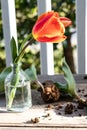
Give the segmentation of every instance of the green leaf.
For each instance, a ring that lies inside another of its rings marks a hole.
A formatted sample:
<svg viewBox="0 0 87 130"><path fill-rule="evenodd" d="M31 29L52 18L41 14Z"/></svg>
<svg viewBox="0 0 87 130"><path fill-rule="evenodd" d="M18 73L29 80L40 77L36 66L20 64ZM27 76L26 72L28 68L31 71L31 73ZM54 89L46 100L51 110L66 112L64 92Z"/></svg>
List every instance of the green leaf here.
<svg viewBox="0 0 87 130"><path fill-rule="evenodd" d="M57 88L58 88L60 92L64 93L68 93L68 89L67 84L59 83L61 82L56 82L55 84Z"/></svg>
<svg viewBox="0 0 87 130"><path fill-rule="evenodd" d="M26 77L26 80L29 80L29 77L25 71L21 69L22 74Z"/></svg>
<svg viewBox="0 0 87 130"><path fill-rule="evenodd" d="M7 67L9 68L6 68L1 72L0 77L0 95L3 91L4 93L4 82L6 77L11 71L11 67Z"/></svg>
<svg viewBox="0 0 87 130"><path fill-rule="evenodd" d="M73 97L77 96L76 95L76 84L72 73L68 65L65 60L65 59L64 57L63 62L62 70L64 73L64 78L66 82L67 83L62 84L64 83L57 82L55 83L56 87L60 90L60 92L64 93L69 94Z"/></svg>
<svg viewBox="0 0 87 130"><path fill-rule="evenodd" d="M37 80L37 76L36 69L34 65L33 64L30 68L25 70L25 73L29 76L29 80L32 81L36 81Z"/></svg>
<svg viewBox="0 0 87 130"><path fill-rule="evenodd" d="M72 97L73 96L74 97L76 93L76 84L72 73L68 65L65 60L64 58L63 61L63 68L62 68L64 73L64 77L66 81L66 84L68 88L68 93L70 93Z"/></svg>
<svg viewBox="0 0 87 130"><path fill-rule="evenodd" d="M11 52L11 53L13 64L18 54L18 47L16 42L13 36L10 42Z"/></svg>

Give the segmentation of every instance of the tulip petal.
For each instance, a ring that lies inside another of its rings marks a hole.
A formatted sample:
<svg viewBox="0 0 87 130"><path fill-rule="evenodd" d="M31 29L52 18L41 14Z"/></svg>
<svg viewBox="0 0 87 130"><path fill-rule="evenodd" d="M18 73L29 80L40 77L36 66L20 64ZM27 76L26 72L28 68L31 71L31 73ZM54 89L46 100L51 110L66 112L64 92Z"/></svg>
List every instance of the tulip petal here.
<svg viewBox="0 0 87 130"><path fill-rule="evenodd" d="M46 42L59 43L64 41L67 37L64 35L62 36L58 36L50 38L45 36L43 37L37 37L37 39L36 40L40 42Z"/></svg>
<svg viewBox="0 0 87 130"><path fill-rule="evenodd" d="M44 25L40 30L38 34L40 36L50 35L48 36L51 37L58 35L64 34L65 30L65 28L63 24L61 23L59 19L55 17L51 17L49 21L46 23Z"/></svg>
<svg viewBox="0 0 87 130"><path fill-rule="evenodd" d="M36 22L38 22L44 19L49 16L50 18L53 14L54 16L54 11L50 11L45 13L44 13L39 16Z"/></svg>
<svg viewBox="0 0 87 130"><path fill-rule="evenodd" d="M37 33L38 33L38 32L44 25L52 16L53 14L54 16L54 12L52 11L50 12L45 13L40 16L39 17L34 26L33 27L32 32Z"/></svg>
<svg viewBox="0 0 87 130"><path fill-rule="evenodd" d="M69 18L64 17L60 17L60 21L64 24L65 27L69 26L73 23L72 22Z"/></svg>

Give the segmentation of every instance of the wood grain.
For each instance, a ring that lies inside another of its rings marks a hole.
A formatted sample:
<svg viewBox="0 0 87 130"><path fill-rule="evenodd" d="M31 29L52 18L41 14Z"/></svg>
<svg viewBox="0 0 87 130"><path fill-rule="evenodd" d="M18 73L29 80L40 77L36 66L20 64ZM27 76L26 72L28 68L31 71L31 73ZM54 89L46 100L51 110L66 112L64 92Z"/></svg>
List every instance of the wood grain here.
<svg viewBox="0 0 87 130"><path fill-rule="evenodd" d="M19 130L21 129L25 130L29 129L30 130L42 130L47 129L47 130L51 129L65 130L74 130L72 129L76 130L81 129L86 130L87 128L87 107L84 107L84 109L78 109L76 112L74 108L74 110L72 114L65 114L64 108L68 102L74 103L73 104L77 110L78 104L76 101L77 100L71 100L71 98L69 97L66 98L66 97L61 98L60 100L56 102L51 104L53 107L54 108L50 109L47 108L48 104L45 104L41 97L40 93L38 91L34 90L32 90L32 100L33 106L28 110L22 113L15 113L6 111L5 104L5 97L4 95L0 96L0 129L3 130L7 130L9 129L14 130L15 128ZM77 84L77 91L80 93L78 93L81 97L86 98L87 92L87 86L86 82L87 79L84 80L84 75L75 75L75 79ZM42 82L44 82L46 80L60 81L65 82L63 76L56 75L54 76L38 76L38 79ZM34 123L30 120L33 119L35 119L33 118L39 118L39 122L38 123ZM57 107L60 103L62 105L61 109L57 109ZM78 90L79 88L80 92ZM46 115L50 114L49 115L49 116Z"/></svg>

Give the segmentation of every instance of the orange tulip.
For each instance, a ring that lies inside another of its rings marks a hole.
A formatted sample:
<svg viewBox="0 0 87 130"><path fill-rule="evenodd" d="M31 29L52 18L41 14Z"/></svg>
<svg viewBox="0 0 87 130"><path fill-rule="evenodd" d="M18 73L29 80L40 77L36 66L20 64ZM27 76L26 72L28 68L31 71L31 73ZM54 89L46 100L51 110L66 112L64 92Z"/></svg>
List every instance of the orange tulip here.
<svg viewBox="0 0 87 130"><path fill-rule="evenodd" d="M45 42L52 42L56 43L64 41L66 38L65 34L64 36L65 31L65 27L69 26L70 24L71 26L71 20L65 17L59 17L59 14L58 13L53 11L48 11L50 12L43 13L42 16L41 14L33 27L32 32L34 39L38 40L36 41Z"/></svg>

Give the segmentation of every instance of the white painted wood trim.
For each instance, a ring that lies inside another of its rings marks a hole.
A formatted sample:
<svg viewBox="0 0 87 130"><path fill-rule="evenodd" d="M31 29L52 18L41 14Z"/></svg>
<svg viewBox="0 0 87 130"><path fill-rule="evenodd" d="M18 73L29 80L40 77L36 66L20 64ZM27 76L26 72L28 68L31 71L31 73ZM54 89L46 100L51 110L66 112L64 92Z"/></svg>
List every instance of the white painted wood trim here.
<svg viewBox="0 0 87 130"><path fill-rule="evenodd" d="M87 75L87 0L85 0L85 72Z"/></svg>
<svg viewBox="0 0 87 130"><path fill-rule="evenodd" d="M17 42L17 37L16 26L16 22L15 9L15 5L14 0L1 0L2 13L3 27L4 36L5 42L6 57L6 64L8 67L11 61L10 49L10 45L9 44L12 37L13 35Z"/></svg>
<svg viewBox="0 0 87 130"><path fill-rule="evenodd" d="M86 43L87 39L86 41L85 37L86 39L85 34L87 35L87 31L86 33L87 30L85 26L85 23L87 20L85 22L85 17L87 17L86 13L84 12L86 12L85 9L87 10L85 7L86 1L87 0L76 0L76 19L77 33L77 45L78 59L77 57L78 61L78 73L81 74L79 73L83 74L81 73L87 73L87 45L86 47L87 41Z"/></svg>
<svg viewBox="0 0 87 130"><path fill-rule="evenodd" d="M41 66L41 74L46 74L50 75L54 74L54 65L53 50L53 44L49 43L44 43L40 44L41 49L40 47L40 58L41 64L40 62ZM43 13L51 10L51 0L37 0L38 8L38 15L39 15Z"/></svg>

